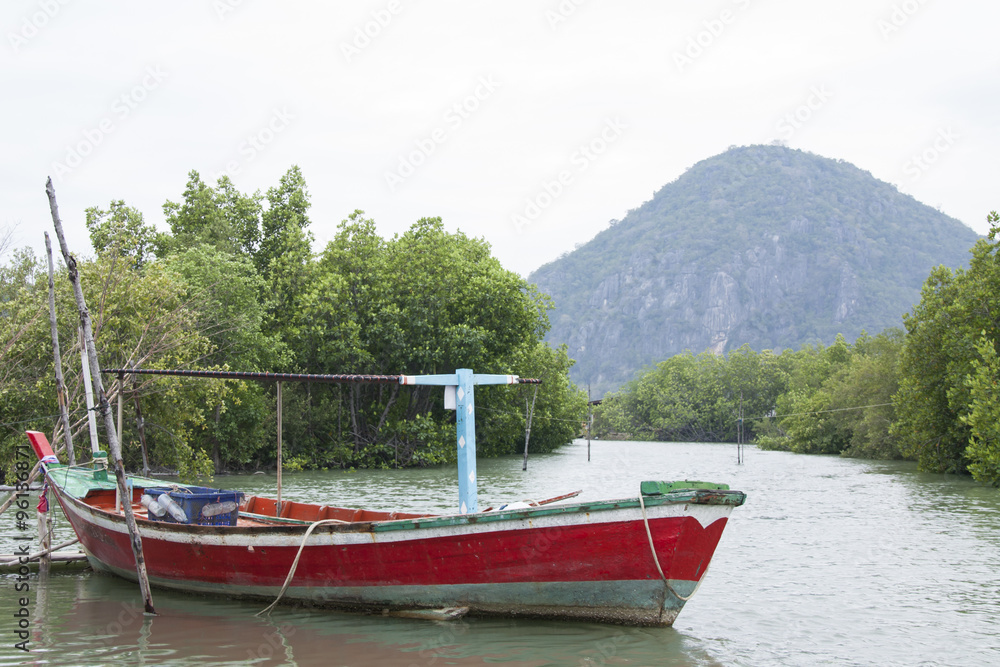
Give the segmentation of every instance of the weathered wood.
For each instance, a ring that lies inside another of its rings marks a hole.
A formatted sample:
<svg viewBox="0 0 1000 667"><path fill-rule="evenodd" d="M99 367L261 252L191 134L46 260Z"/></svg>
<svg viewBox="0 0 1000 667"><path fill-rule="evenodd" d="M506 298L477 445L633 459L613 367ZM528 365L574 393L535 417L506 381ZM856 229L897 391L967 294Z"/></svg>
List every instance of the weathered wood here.
<svg viewBox="0 0 1000 667"><path fill-rule="evenodd" d="M54 269L51 244L49 236L46 231L44 234L48 264L48 284L49 292L48 297L50 326L53 349L58 408L63 429L63 434L68 461L71 466L76 465L75 453L72 439L72 435L67 406L67 394L62 371L55 302Z"/></svg>
<svg viewBox="0 0 1000 667"><path fill-rule="evenodd" d="M89 313L81 286L75 257L70 253L64 237L53 184L50 177L45 186L50 205L50 210L57 235L77 303L92 380L105 428L119 493L121 497L131 499L131 493L127 486L120 446L108 399L104 391ZM142 541L138 531L130 500L123 503L125 521L129 534L142 596L146 613L155 614L142 549Z"/></svg>
<svg viewBox="0 0 1000 667"><path fill-rule="evenodd" d="M74 564L87 561L87 557L85 553L78 551L67 552L59 551L53 551L48 554L50 561L50 566ZM0 569L6 568L15 569L25 564L29 565L39 562L39 558L28 556L26 559L28 563L20 563L22 557L14 554L0 554Z"/></svg>
<svg viewBox="0 0 1000 667"><path fill-rule="evenodd" d="M99 447L95 411L93 392L93 385L89 363L87 349L83 327L79 325L78 330L78 336L80 347L83 383L87 409L86 413L88 422L92 455L99 451ZM76 272L75 263L74 265L74 273Z"/></svg>
<svg viewBox="0 0 1000 667"><path fill-rule="evenodd" d="M58 545L50 547L38 552L25 556L26 560L37 560L42 557L47 556L60 549L70 546L79 542L78 537ZM3 554L0 558L5 558L10 557L9 559L0 561L0 566L7 566L15 564L20 561L21 556L10 554Z"/></svg>
<svg viewBox="0 0 1000 667"><path fill-rule="evenodd" d="M276 399L277 407L276 411L277 431L277 497L276 514L280 514L281 508L282 478L282 431L283 427L282 420L282 382L278 380L276 388Z"/></svg>

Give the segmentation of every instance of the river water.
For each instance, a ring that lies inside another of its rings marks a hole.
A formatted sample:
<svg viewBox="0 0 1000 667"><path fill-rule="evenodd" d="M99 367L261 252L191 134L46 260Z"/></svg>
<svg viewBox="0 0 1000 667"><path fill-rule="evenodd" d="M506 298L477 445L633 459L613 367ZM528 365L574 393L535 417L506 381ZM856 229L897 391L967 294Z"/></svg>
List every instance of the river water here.
<svg viewBox="0 0 1000 667"><path fill-rule="evenodd" d="M552 454L533 457L523 473L520 457L479 461L480 507L527 498L541 499L581 488L581 500L634 496L642 479L695 479L727 483L748 494L747 503L734 511L703 584L671 628L631 628L587 623L469 618L447 623L283 607L264 619L254 617L262 603L215 599L154 590L157 617L142 617L137 585L79 568L51 572L43 580L32 574L25 593L16 592L16 575L0 573L0 664L127 665L379 665L409 667L500 664L509 665L1000 665L1000 492L958 477L918 473L912 464L864 461L747 449L743 465L737 464L736 445L594 442L588 463L586 441L577 441ZM455 511L458 478L453 467L422 470L285 473L283 497L294 500L417 511ZM217 477L218 487L274 494L274 474ZM15 649L19 598L26 595L31 634L28 653ZM0 552L12 552L15 521L9 512L0 517ZM56 540L71 534L59 515Z"/></svg>

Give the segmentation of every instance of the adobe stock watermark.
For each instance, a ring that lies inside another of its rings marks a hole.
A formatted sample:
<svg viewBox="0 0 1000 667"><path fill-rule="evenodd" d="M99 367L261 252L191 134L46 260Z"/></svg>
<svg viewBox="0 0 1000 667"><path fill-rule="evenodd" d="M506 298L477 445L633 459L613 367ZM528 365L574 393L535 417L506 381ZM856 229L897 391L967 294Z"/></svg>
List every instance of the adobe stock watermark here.
<svg viewBox="0 0 1000 667"><path fill-rule="evenodd" d="M806 123L813 117L814 113L818 111L833 97L833 93L828 90L824 84L810 87L808 95L802 104L787 113L776 123L776 128L781 135L782 139L787 141Z"/></svg>
<svg viewBox="0 0 1000 667"><path fill-rule="evenodd" d="M384 172L384 180L392 193L437 151L438 147L447 141L450 134L454 132L480 108L481 104L491 97L501 85L492 75L480 76L476 85L470 94L453 103L442 116L443 126L437 126L424 136L413 141L414 148L405 153L398 154L397 167L393 170Z"/></svg>
<svg viewBox="0 0 1000 667"><path fill-rule="evenodd" d="M444 627L438 636L422 644L418 656L425 661L423 665L433 665L450 656L458 643L458 639L468 631L469 625L462 619L438 623ZM420 667L419 663L411 662L409 667Z"/></svg>
<svg viewBox="0 0 1000 667"><path fill-rule="evenodd" d="M23 17L16 32L8 32L8 41L15 54L32 39L37 36L46 25L59 14L63 6L68 4L71 0L40 0L37 5L38 9Z"/></svg>
<svg viewBox="0 0 1000 667"><path fill-rule="evenodd" d="M95 126L85 128L82 132L82 139L72 144L66 146L64 160L52 162L52 170L56 178L60 180L82 164L85 159L90 155L125 121L146 101L152 92L159 88L168 75L158 66L147 66L144 71L144 76L138 83L115 98L110 107L110 113L97 122Z"/></svg>
<svg viewBox="0 0 1000 667"><path fill-rule="evenodd" d="M120 642L120 636L131 626L138 620L143 623L145 619L142 609L133 602L129 601L120 603L121 610L115 618L107 623L103 632L99 636L103 644L107 646L113 646Z"/></svg>
<svg viewBox="0 0 1000 667"><path fill-rule="evenodd" d="M220 21L225 19L227 15L233 12L244 4L245 0L214 0L213 7L217 17Z"/></svg>
<svg viewBox="0 0 1000 667"><path fill-rule="evenodd" d="M929 0L903 0L905 1L893 5L888 17L877 19L876 25L885 41L888 41L892 35L902 29L919 10L928 3Z"/></svg>
<svg viewBox="0 0 1000 667"><path fill-rule="evenodd" d="M398 0L389 0L385 7L371 12L370 17L363 25L356 26L349 41L342 41L339 46L342 53L349 64L354 57L361 54L376 39L387 29L394 19L402 10L402 2Z"/></svg>
<svg viewBox="0 0 1000 667"><path fill-rule="evenodd" d="M255 650L251 649L247 649L247 656L250 663L269 660L278 652L287 656L287 639L295 635L297 628L290 624L283 624L262 636L264 640Z"/></svg>
<svg viewBox="0 0 1000 667"><path fill-rule="evenodd" d="M728 8L723 8L716 17L702 20L702 29L689 36L683 49L673 51L673 59L679 73L683 74L686 68L691 65L712 47L723 34L729 26L733 24L740 14ZM731 0L738 10L743 11L749 8L752 0Z"/></svg>
<svg viewBox="0 0 1000 667"><path fill-rule="evenodd" d="M591 164L607 151L612 144L617 142L628 127L627 123L617 117L605 121L604 125L597 135L577 148L570 157L570 168L563 169L549 179L543 179L536 193L526 198L522 210L511 215L511 221L518 233L534 221L559 198L574 181L577 175L587 170Z"/></svg>
<svg viewBox="0 0 1000 667"><path fill-rule="evenodd" d="M613 637L598 641L594 643L595 648L589 651L581 657L578 664L582 667L595 667L620 663L615 659L618 654L621 647L630 643L630 638L623 630L617 630Z"/></svg>
<svg viewBox="0 0 1000 667"><path fill-rule="evenodd" d="M260 128L247 136L237 149L237 156L227 161L222 171L214 173L212 178L216 180L223 175L233 176L238 175L245 166L252 161L283 132L288 128L295 117L286 107L272 109L271 115Z"/></svg>
<svg viewBox="0 0 1000 667"><path fill-rule="evenodd" d="M545 17L549 24L551 30L555 31L559 25L566 22L577 10L577 8L584 4L587 0L560 0L554 9L546 10Z"/></svg>
<svg viewBox="0 0 1000 667"><path fill-rule="evenodd" d="M13 644L14 648L25 652L29 652L31 616L29 605L31 601L27 596L30 592L29 578L30 570L28 565L31 536L29 532L28 496L29 492L30 457L27 444L20 442L15 447L14 455L15 461L15 500L12 505L16 509L13 513L18 534L12 538L18 542L15 552L18 558L14 590L22 595L14 598L17 602L17 611L13 613L15 627L14 634L17 640Z"/></svg>
<svg viewBox="0 0 1000 667"><path fill-rule="evenodd" d="M918 153L914 154L903 164L903 171L912 181L916 181L938 161L942 155L948 151L961 137L950 128L939 128L935 137L928 146Z"/></svg>

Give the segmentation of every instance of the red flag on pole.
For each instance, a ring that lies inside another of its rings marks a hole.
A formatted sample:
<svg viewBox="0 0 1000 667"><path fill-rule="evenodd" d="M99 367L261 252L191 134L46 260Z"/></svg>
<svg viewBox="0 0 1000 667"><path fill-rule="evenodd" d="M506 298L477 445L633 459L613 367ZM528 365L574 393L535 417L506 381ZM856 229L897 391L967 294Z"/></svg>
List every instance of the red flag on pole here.
<svg viewBox="0 0 1000 667"><path fill-rule="evenodd" d="M43 486L39 496L39 502L36 510L40 513L47 513L49 508L48 505L48 500L47 496L48 486L47 481Z"/></svg>

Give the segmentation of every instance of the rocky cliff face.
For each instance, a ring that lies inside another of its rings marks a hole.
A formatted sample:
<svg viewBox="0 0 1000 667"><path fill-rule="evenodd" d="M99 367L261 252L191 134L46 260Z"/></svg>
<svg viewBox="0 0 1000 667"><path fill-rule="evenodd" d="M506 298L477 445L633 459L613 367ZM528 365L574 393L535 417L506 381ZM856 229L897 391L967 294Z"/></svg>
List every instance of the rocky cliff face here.
<svg viewBox="0 0 1000 667"><path fill-rule="evenodd" d="M838 332L853 340L863 329L873 333L901 324L901 317L918 299L922 282L934 264L963 265L978 236L965 225L921 204L853 166L780 146L736 148L699 164L655 194L654 198L571 254L542 267L528 278L552 296L556 304L549 341L566 344L577 365L572 374L577 384L591 384L597 395L618 387L640 369L686 350L721 354L747 343L756 350L794 348L806 343L831 343Z"/></svg>

